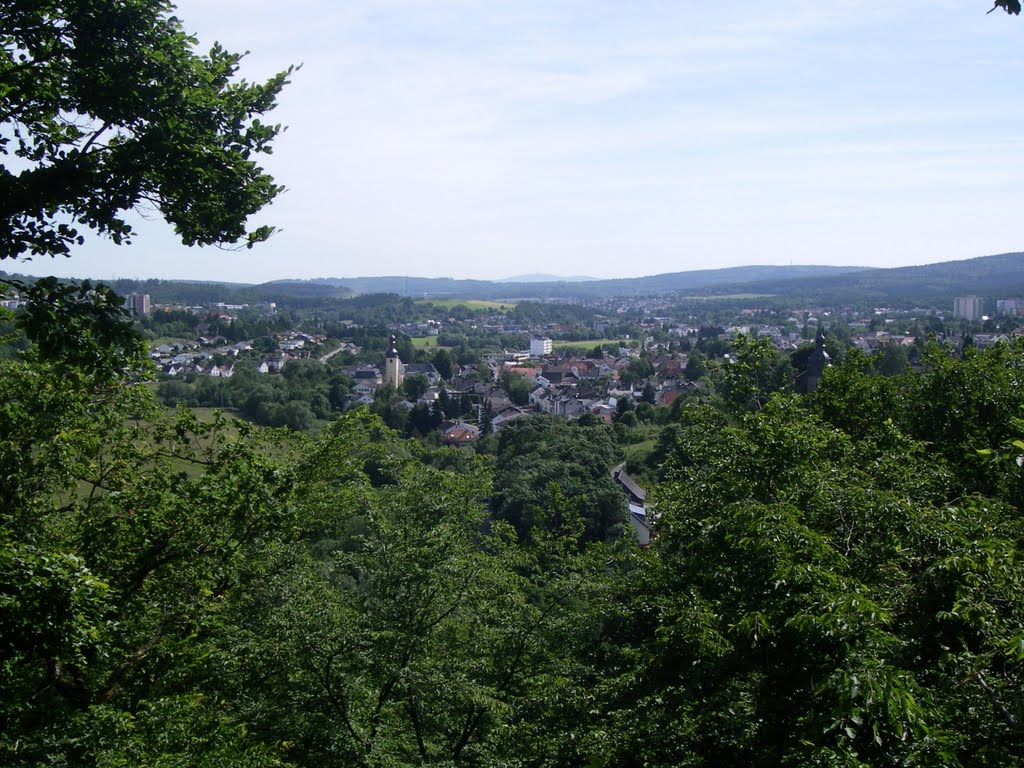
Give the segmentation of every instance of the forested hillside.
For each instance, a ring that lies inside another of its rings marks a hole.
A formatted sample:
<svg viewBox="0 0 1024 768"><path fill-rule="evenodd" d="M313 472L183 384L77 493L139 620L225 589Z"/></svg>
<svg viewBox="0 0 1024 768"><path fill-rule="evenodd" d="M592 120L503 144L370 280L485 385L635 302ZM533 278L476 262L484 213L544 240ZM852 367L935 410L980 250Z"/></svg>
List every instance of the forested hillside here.
<svg viewBox="0 0 1024 768"><path fill-rule="evenodd" d="M754 282L734 283L728 287L733 293L753 292L783 296L793 300L831 304L863 303L893 306L928 306L950 304L955 296L972 294L1005 298L1024 292L1024 253L1007 253L968 259L907 267L863 270L840 277L814 276L761 280Z"/></svg>
<svg viewBox="0 0 1024 768"><path fill-rule="evenodd" d="M518 421L501 434L497 461L402 440L366 411L348 412L318 437L161 416L132 368L84 368L72 349L33 347L19 359L0 362L0 498L4 498L0 552L0 752L10 765L783 765L1015 765L1024 753L1024 567L1020 561L1024 347L1001 345L957 359L932 347L920 373L886 377L854 351L807 397L767 392L755 344L749 344L723 380L719 394L681 409L655 500L660 517L653 545L641 551L616 521L623 502L601 478L619 455L608 426L543 418Z"/></svg>
<svg viewBox="0 0 1024 768"><path fill-rule="evenodd" d="M16 286L19 306L0 321L0 765L68 768L542 766L1012 766L1024 764L1024 342L1007 336L978 351L965 332L957 346L926 342L927 321L913 336L914 363L895 340L872 358L845 348L808 396L793 393L797 375L810 382L809 347L784 357L767 337L724 340L714 326L699 327L684 372L689 395L655 411L653 384L635 406L624 396L610 426L592 411L571 420L523 415L487 437L491 454L405 439L364 408L334 408L345 383L313 362L286 369L278 386L241 374L235 384L167 386L161 395L172 400L250 395L254 410L293 395L321 405L322 431L278 430L157 406L140 334L109 287L47 279ZM164 217L184 244L252 246L274 231L249 219L283 190L258 163L282 128L263 122L293 69L256 82L236 77L242 57L215 45L204 53L163 0L54 2L1 4L0 260L70 254L91 230L122 244L133 235L126 214L139 208ZM627 533L626 498L609 476L615 467L653 458L645 501L657 519L647 548ZM306 293L339 299L326 323L341 326L361 306L380 324L428 312L396 296L343 303L331 286ZM468 313L450 348L471 358L481 337ZM620 370L632 384L654 372L653 362L638 355ZM627 457L620 438L650 428L648 452ZM359 330L372 354L384 344L384 326ZM507 310L524 324L550 311L527 304ZM270 319L243 319L233 332L274 330ZM434 359L440 369L459 363L445 347ZM198 327L184 314L163 319L190 331ZM999 0L995 6L1018 14L1019 2Z"/></svg>
<svg viewBox="0 0 1024 768"><path fill-rule="evenodd" d="M158 303L208 304L217 301L229 303L277 302L292 307L343 305L343 300L358 295L391 293L396 296L438 300L449 298L504 300L529 298L598 301L616 297L675 295L684 299L714 300L719 297L754 296L803 303L832 305L939 306L950 304L955 296L974 294L1008 299L1024 293L1024 253L1009 253L909 267L877 268L806 266L755 266L682 272L626 279L517 283L436 278L398 277L330 278L311 280L282 280L256 285L163 280L115 280L111 284L119 293L146 292Z"/></svg>

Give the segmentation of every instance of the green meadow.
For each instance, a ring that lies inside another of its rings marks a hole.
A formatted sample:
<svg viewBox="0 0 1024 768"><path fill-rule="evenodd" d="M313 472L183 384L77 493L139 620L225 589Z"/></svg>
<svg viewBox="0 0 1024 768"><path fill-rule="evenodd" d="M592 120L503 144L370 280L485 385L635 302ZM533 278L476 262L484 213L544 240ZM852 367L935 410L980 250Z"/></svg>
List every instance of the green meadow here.
<svg viewBox="0 0 1024 768"><path fill-rule="evenodd" d="M504 312L511 311L517 306L517 302L513 301L480 300L470 299L421 299L416 303L426 304L430 304L436 307L450 309L461 306L473 310L487 310Z"/></svg>

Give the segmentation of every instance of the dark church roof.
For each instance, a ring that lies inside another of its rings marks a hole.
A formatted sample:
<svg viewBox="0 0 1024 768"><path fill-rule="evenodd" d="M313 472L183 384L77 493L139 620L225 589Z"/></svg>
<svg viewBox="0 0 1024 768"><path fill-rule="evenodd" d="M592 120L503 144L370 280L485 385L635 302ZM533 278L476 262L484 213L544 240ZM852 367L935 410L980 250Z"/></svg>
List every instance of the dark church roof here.
<svg viewBox="0 0 1024 768"><path fill-rule="evenodd" d="M614 473L614 479L621 484L626 492L640 504L643 504L646 494L645 490L640 487L636 483L625 471L620 469Z"/></svg>
<svg viewBox="0 0 1024 768"><path fill-rule="evenodd" d="M427 375L432 374L438 374L438 372L432 363L407 363L405 369L406 375L419 374L423 374Z"/></svg>
<svg viewBox="0 0 1024 768"><path fill-rule="evenodd" d="M810 376L817 377L821 376L825 368L829 365L831 358L825 350L825 336L823 328L819 326L815 339L816 348L809 356L807 362L807 371Z"/></svg>

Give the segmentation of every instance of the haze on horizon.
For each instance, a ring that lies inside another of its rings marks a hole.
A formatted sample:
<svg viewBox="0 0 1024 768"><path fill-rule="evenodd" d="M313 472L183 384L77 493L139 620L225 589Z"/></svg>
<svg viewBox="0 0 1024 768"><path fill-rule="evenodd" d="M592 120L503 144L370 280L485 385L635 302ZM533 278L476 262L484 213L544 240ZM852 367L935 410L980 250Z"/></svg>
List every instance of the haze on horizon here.
<svg viewBox="0 0 1024 768"><path fill-rule="evenodd" d="M273 279L378 275L496 279L530 273L623 277L753 264L904 266L1021 250L1019 218L1024 205L1024 106L1021 100L1023 19L992 13L984 1L785 0L759 7L709 3L524 2L500 4L471 0L292 0L179 0L177 13L206 49L217 40L232 50L250 50L241 73L251 81L301 62L270 120L288 125L265 164L289 190L257 220L284 230L254 250L189 249L179 244L165 223L138 219L136 242L126 248L93 238L69 259L5 263L5 271L98 277L150 277L260 282Z"/></svg>

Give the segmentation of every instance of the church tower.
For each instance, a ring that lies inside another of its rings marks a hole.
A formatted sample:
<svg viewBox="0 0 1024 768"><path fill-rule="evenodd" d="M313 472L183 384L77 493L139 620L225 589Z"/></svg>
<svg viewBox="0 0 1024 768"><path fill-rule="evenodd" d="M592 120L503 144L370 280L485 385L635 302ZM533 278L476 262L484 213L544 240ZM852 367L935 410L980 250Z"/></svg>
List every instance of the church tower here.
<svg viewBox="0 0 1024 768"><path fill-rule="evenodd" d="M386 355L386 366L385 370L384 383L396 390L400 389L403 382L403 365L398 353L396 346L396 337L393 333L390 337L390 344L389 349Z"/></svg>
<svg viewBox="0 0 1024 768"><path fill-rule="evenodd" d="M810 355L807 361L806 372L805 392L809 393L815 390L824 371L830 364L830 357L825 350L825 336L823 328L819 325L815 340L815 348Z"/></svg>

